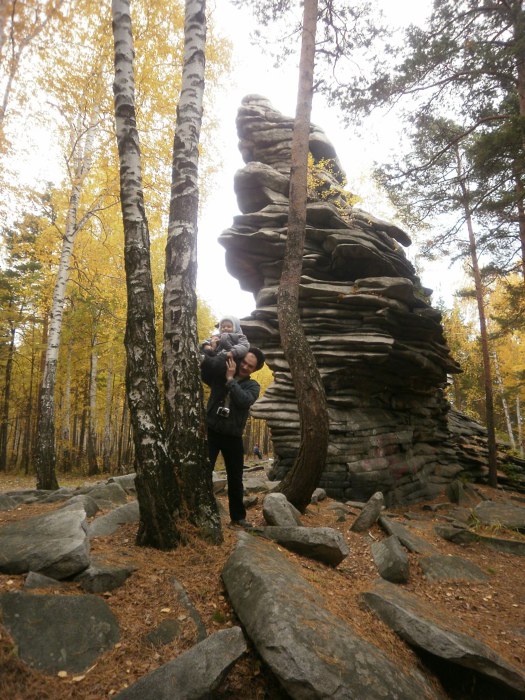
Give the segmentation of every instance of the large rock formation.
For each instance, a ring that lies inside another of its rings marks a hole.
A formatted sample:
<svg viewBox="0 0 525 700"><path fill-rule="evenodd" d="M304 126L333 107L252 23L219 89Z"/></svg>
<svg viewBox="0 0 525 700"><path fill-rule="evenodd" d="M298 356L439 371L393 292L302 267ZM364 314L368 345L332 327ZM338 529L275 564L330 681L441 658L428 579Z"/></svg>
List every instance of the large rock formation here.
<svg viewBox="0 0 525 700"><path fill-rule="evenodd" d="M330 445L326 467L320 484L331 497L365 500L376 491L383 491L388 504L411 501L435 495L455 475L469 466L477 477L485 468L478 461L458 460L458 451L446 422L450 407L443 394L448 373L461 371L449 352L442 330L441 314L430 305L430 290L423 287L403 249L411 240L404 231L348 204L342 171L334 148L318 127L311 126L310 149L316 163L308 207L300 303L302 321L325 384L330 412ZM278 113L264 97L252 95L244 98L237 119L240 150L247 165L236 173L234 184L241 215L235 217L231 228L223 232L219 240L225 248L228 271L238 279L242 288L254 293L257 309L241 324L251 343L263 348L276 379L252 413L268 421L272 434L276 459L275 477L281 478L292 464L299 445L299 421L293 386L280 341L276 302L287 228L290 155L293 120Z"/></svg>

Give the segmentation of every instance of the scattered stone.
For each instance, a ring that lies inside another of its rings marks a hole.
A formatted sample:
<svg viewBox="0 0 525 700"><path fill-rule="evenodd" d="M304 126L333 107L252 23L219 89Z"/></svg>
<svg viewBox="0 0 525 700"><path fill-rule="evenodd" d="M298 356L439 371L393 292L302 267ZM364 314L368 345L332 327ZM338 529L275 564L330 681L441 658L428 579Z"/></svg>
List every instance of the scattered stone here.
<svg viewBox="0 0 525 700"><path fill-rule="evenodd" d="M7 511L12 509L16 507L17 501L5 493L0 493L0 511Z"/></svg>
<svg viewBox="0 0 525 700"><path fill-rule="evenodd" d="M408 557L399 540L396 536L393 535L385 539L371 545L372 556L381 577L386 580L395 583L404 583L408 581L409 573L409 562Z"/></svg>
<svg viewBox="0 0 525 700"><path fill-rule="evenodd" d="M214 471L212 475L213 481L213 489L215 494L225 491L227 484L227 479L225 473L218 473Z"/></svg>
<svg viewBox="0 0 525 700"><path fill-rule="evenodd" d="M312 559L318 560L335 567L349 554L349 550L340 532L332 528L322 527L276 526L271 526L258 529L256 531L273 540L290 550Z"/></svg>
<svg viewBox="0 0 525 700"><path fill-rule="evenodd" d="M423 557L419 559L419 563L426 578L432 582L444 580L458 580L481 581L486 580L490 577L475 564L461 557L455 556L431 555L433 556Z"/></svg>
<svg viewBox="0 0 525 700"><path fill-rule="evenodd" d="M87 493L90 497L94 499L101 508L110 503L112 507L127 504L127 496L126 491L117 483L109 482L107 483L98 484L94 487L86 486L81 489L81 493Z"/></svg>
<svg viewBox="0 0 525 700"><path fill-rule="evenodd" d="M365 532L377 521L384 506L384 498L382 492L377 492L371 496L352 525L350 529L355 532Z"/></svg>
<svg viewBox="0 0 525 700"><path fill-rule="evenodd" d="M140 514L138 501L132 501L114 509L104 515L98 517L89 524L88 532L89 538L94 538L112 534L122 525L128 523L138 523L140 518Z"/></svg>
<svg viewBox="0 0 525 700"><path fill-rule="evenodd" d="M173 641L180 635L182 630L181 625L177 620L171 619L165 619L158 625L156 629L146 635L146 640L154 646L157 647L165 646Z"/></svg>
<svg viewBox="0 0 525 700"><path fill-rule="evenodd" d="M478 504L474 509L473 517L484 524L498 526L525 532L525 507L520 506L507 502L501 502L485 501Z"/></svg>
<svg viewBox="0 0 525 700"><path fill-rule="evenodd" d="M113 590L122 586L127 579L138 568L134 565L120 566L103 562L96 561L92 561L91 565L80 574L76 576L74 580L79 583L82 589L89 593L100 593Z"/></svg>
<svg viewBox="0 0 525 700"><path fill-rule="evenodd" d="M0 527L0 572L11 574L20 574L33 571L59 580L73 576L89 567L89 541L86 534L87 528L86 514L82 509L66 510L60 509L50 513L12 522Z"/></svg>
<svg viewBox="0 0 525 700"><path fill-rule="evenodd" d="M57 589L63 587L63 584L53 578L31 571L30 571L26 577L24 584L24 590L41 589L50 588Z"/></svg>
<svg viewBox="0 0 525 700"><path fill-rule="evenodd" d="M395 535L407 550L419 554L432 554L437 553L437 549L424 539L417 536L401 523L397 522L386 516L379 517L379 523L389 535Z"/></svg>
<svg viewBox="0 0 525 700"><path fill-rule="evenodd" d="M525 542L516 540L506 539L484 536L478 534L466 528L452 525L436 525L434 530L438 535L449 541L459 544L468 544L477 542L495 550L521 556L525 556Z"/></svg>
<svg viewBox="0 0 525 700"><path fill-rule="evenodd" d="M84 671L92 665L101 653L113 647L120 637L118 622L105 601L93 595L68 596L60 595L37 595L18 591L0 594L0 605L3 615L3 624L15 641L20 659L33 668L48 674L56 674L59 670L75 673Z"/></svg>
<svg viewBox="0 0 525 700"><path fill-rule="evenodd" d="M245 508L248 509L253 507L258 504L259 499L257 495L251 495L243 498L243 503Z"/></svg>
<svg viewBox="0 0 525 700"><path fill-rule="evenodd" d="M238 544L225 565L222 576L233 607L258 652L290 697L303 699L354 698L404 700L442 697L434 687L420 676L406 674L373 645L363 639L347 624L327 610L318 592L304 580L300 567L290 561L272 545L257 537L241 532L238 537Z"/></svg>
<svg viewBox="0 0 525 700"><path fill-rule="evenodd" d="M264 498L263 505L263 516L268 525L275 526L293 526L302 525L300 513L286 498L285 494L279 493L271 493Z"/></svg>
<svg viewBox="0 0 525 700"><path fill-rule="evenodd" d="M314 491L311 498L311 503L314 504L322 501L326 499L327 497L326 491L323 489L318 487Z"/></svg>
<svg viewBox="0 0 525 700"><path fill-rule="evenodd" d="M217 632L179 656L141 679L115 696L119 700L193 700L211 698L235 662L246 652L247 647L241 630L238 626Z"/></svg>
<svg viewBox="0 0 525 700"><path fill-rule="evenodd" d="M171 582L177 594L178 599L182 606L187 610L190 617L194 623L197 631L197 637L199 641L204 640L207 636L206 628L199 613L191 601L184 587L177 579L172 577Z"/></svg>
<svg viewBox="0 0 525 700"><path fill-rule="evenodd" d="M525 694L525 676L517 669L513 667L486 645L465 634L457 632L446 625L447 613L443 610L439 616L440 624L436 622L437 611L435 604L430 605L412 594L386 582L382 582L375 585L373 589L363 594L364 599L372 610L403 639L410 645L435 656L448 663L458 665L472 670L486 677L498 681L506 692Z"/></svg>
<svg viewBox="0 0 525 700"><path fill-rule="evenodd" d="M445 492L451 503L454 503L459 505L471 503L479 503L479 497L469 486L458 479L456 479L446 486Z"/></svg>
<svg viewBox="0 0 525 700"><path fill-rule="evenodd" d="M107 479L107 483L116 483L130 496L136 496L135 473L129 473L129 474L113 476Z"/></svg>
<svg viewBox="0 0 525 700"><path fill-rule="evenodd" d="M94 517L100 510L99 506L95 500L88 494L79 494L68 499L62 507L62 509L75 508L84 509L85 513L88 518Z"/></svg>

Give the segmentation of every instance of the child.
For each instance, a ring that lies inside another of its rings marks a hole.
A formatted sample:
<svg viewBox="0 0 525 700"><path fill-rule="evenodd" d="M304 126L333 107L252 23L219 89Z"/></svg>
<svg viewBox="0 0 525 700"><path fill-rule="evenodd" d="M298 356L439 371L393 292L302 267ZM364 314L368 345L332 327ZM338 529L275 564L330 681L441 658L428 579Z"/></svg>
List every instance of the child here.
<svg viewBox="0 0 525 700"><path fill-rule="evenodd" d="M219 322L219 332L203 342L200 347L205 356L201 364L201 374L204 382L208 384L214 381L219 381L224 378L226 369L226 359L230 357L237 361L245 356L250 346L246 337L242 332L239 320L233 316L224 316Z"/></svg>

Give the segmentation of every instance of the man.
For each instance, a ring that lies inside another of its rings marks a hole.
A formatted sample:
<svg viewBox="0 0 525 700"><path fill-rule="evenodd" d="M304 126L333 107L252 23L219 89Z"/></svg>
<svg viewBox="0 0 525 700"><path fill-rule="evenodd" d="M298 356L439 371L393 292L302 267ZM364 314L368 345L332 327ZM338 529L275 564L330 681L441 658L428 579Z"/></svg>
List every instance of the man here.
<svg viewBox="0 0 525 700"><path fill-rule="evenodd" d="M208 401L206 418L207 424L209 456L211 467L214 468L218 453L222 453L226 468L228 488L229 512L232 525L250 529L251 524L246 521L246 512L243 502L243 481L244 451L242 437L251 406L259 397L260 385L249 377L263 366L266 357L259 348L251 348L237 363L233 358L227 358L225 379L210 381L211 393Z"/></svg>

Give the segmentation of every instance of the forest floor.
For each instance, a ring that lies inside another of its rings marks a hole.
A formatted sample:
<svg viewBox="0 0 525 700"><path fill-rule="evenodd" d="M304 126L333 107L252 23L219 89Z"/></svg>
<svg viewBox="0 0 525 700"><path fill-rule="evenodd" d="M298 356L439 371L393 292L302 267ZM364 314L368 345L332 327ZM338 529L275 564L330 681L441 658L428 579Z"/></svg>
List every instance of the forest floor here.
<svg viewBox="0 0 525 700"><path fill-rule="evenodd" d="M181 606L170 580L174 577L183 585L206 626L208 634L239 623L231 607L221 579L221 569L236 543L237 532L229 527L223 516L224 543L218 547L204 543L188 532L188 544L170 553L134 546L136 525L123 526L113 535L94 539L91 544L92 554L114 560L121 555L139 567L122 587L102 595L120 622L121 641L82 674L48 676L30 669L18 659L12 639L0 625L0 697L12 700L60 700L68 698L98 700L111 697L128 685L191 647L197 641L197 631L185 608ZM441 521L439 514L423 509L424 504L389 509L391 513L410 514L418 526L417 534L430 542L443 554L460 555L474 562L491 577L485 582L452 581L433 583L426 580L417 562L417 555L410 554L410 579L404 587L443 611L448 623L486 643L513 665L522 670L525 664L525 580L523 563L518 557L486 549L480 544L457 546L439 538L432 527ZM397 664L408 670L419 665L418 658L398 637L369 611L360 599L360 593L372 586L378 575L370 553L370 543L386 536L377 524L366 534L350 533L351 516L344 522L337 522L338 515L328 508L331 498L309 507L302 521L307 526L327 526L339 529L350 547L350 555L335 569L280 548L285 555L299 564L305 579L318 589L329 609L349 623L362 636L380 648ZM287 697L251 646L249 653L235 665L214 697L239 700L276 699ZM166 617L182 622L183 633L170 644L156 649L144 639ZM58 506L54 505L25 505L0 514L0 524L46 512ZM2 474L0 478L0 491L35 487L33 478ZM22 589L25 576L0 575L0 592ZM491 500L506 500L517 494L480 485L479 490ZM249 511L249 519L256 525L264 525L260 497L259 503ZM78 594L82 592L76 583L67 583L65 588L46 590L41 593ZM79 485L88 481L83 477L63 479L59 474L60 485ZM499 530L496 535L524 540L525 536L513 531ZM479 533L495 535L494 527ZM219 496L219 501L225 506L225 496ZM513 503L523 505L523 496ZM443 502L446 498L436 498L434 503Z"/></svg>

